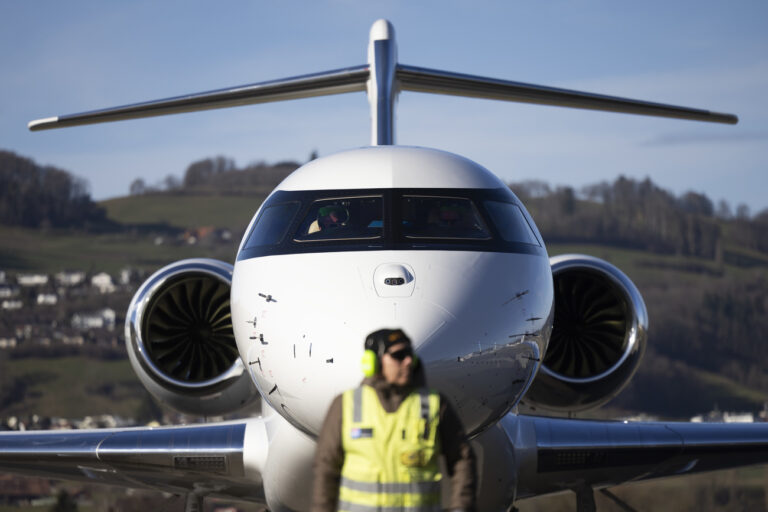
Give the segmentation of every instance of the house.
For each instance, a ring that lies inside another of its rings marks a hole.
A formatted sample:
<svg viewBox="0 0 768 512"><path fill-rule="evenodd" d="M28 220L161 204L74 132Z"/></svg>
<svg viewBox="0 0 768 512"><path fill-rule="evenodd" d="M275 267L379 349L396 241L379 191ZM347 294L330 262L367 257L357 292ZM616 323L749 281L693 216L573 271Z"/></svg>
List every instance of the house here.
<svg viewBox="0 0 768 512"><path fill-rule="evenodd" d="M51 493L51 487L49 481L43 478L31 477L21 477L9 475L0 475L0 504L17 506L24 505L29 505L32 501L42 497L48 497Z"/></svg>
<svg viewBox="0 0 768 512"><path fill-rule="evenodd" d="M43 286L47 284L49 280L49 276L44 274L19 274L17 277L17 281L20 286L26 287Z"/></svg>
<svg viewBox="0 0 768 512"><path fill-rule="evenodd" d="M102 272L95 275L91 278L91 282L92 286L96 287L102 294L111 293L115 291L115 286L110 275L104 272Z"/></svg>
<svg viewBox="0 0 768 512"><path fill-rule="evenodd" d="M76 286L83 283L85 280L86 276L85 272L77 272L60 272L55 275L55 279L60 284L58 285L71 287L72 286Z"/></svg>
<svg viewBox="0 0 768 512"><path fill-rule="evenodd" d="M115 311L110 308L106 308L93 313L77 313L72 316L71 324L73 328L85 330L90 329L104 329L113 330L115 326L115 322L116 316Z"/></svg>
<svg viewBox="0 0 768 512"><path fill-rule="evenodd" d="M23 305L22 301L18 300L3 300L0 306L4 310L15 310L22 309Z"/></svg>
<svg viewBox="0 0 768 512"><path fill-rule="evenodd" d="M71 336L61 332L54 332L53 336L56 341L61 344L66 345L83 346L85 339L80 335L71 335Z"/></svg>
<svg viewBox="0 0 768 512"><path fill-rule="evenodd" d="M48 294L40 293L37 297L37 305L56 305L58 301L58 298L56 294Z"/></svg>
<svg viewBox="0 0 768 512"><path fill-rule="evenodd" d="M19 295L19 289L15 287L5 286L0 286L0 298L10 298L15 297Z"/></svg>

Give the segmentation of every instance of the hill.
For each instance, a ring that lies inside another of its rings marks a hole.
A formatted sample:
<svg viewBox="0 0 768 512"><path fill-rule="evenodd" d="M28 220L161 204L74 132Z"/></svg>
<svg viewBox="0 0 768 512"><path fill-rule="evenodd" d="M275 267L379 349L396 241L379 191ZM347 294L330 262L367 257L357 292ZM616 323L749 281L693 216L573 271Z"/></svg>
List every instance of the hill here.
<svg viewBox="0 0 768 512"><path fill-rule="evenodd" d="M768 291L768 256L765 245L768 235L765 212L751 218L712 207L706 198L687 195L679 199L647 182L633 182L620 177L614 184L604 184L599 195L545 186L513 185L532 213L544 235L550 255L575 252L594 255L616 264L635 282L646 300L650 318L649 348L639 372L624 392L608 405L606 414L639 411L680 419L718 407L724 410L759 410L768 397ZM119 227L104 233L54 227L34 228L0 225L0 269L8 272L81 270L92 273L107 271L114 275L127 266L148 273L172 261L192 257L210 257L233 262L239 241L250 219L268 193L260 184L249 189L216 187L214 179L168 191L148 191L99 203L108 222ZM227 176L236 183L245 178L223 164L223 170L212 175ZM294 164L287 164L272 176L276 180Z"/></svg>

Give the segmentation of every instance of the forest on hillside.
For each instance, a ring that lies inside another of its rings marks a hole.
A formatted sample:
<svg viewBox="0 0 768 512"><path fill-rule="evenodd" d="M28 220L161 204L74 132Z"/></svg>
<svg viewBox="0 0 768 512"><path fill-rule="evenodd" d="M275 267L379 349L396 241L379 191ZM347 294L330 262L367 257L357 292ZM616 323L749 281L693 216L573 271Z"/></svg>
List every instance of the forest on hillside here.
<svg viewBox="0 0 768 512"><path fill-rule="evenodd" d="M725 201L720 201L716 207L706 195L690 191L678 197L659 187L647 178L640 181L621 176L611 183L605 182L584 187L578 192L571 187L551 187L542 181L530 181L510 184L513 190L527 207L547 241L561 243L586 242L646 250L656 253L699 257L710 260L740 264L748 263L742 254L743 261L727 261L739 257L727 252L734 247L768 254L768 208L751 217L747 205L739 205L735 210Z"/></svg>
<svg viewBox="0 0 768 512"><path fill-rule="evenodd" d="M105 211L91 199L87 183L64 170L51 166L40 166L30 159L19 156L12 152L0 150L0 224L34 228L51 227L58 228L103 226L107 223Z"/></svg>

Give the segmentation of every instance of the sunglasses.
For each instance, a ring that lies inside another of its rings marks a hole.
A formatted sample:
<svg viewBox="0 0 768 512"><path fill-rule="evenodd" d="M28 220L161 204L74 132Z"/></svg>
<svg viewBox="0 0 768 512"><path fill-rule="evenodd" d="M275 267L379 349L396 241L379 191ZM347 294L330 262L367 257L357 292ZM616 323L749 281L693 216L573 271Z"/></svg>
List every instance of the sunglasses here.
<svg viewBox="0 0 768 512"><path fill-rule="evenodd" d="M413 358L413 349L409 348L404 348L387 354L394 359L398 361L402 361L409 357Z"/></svg>

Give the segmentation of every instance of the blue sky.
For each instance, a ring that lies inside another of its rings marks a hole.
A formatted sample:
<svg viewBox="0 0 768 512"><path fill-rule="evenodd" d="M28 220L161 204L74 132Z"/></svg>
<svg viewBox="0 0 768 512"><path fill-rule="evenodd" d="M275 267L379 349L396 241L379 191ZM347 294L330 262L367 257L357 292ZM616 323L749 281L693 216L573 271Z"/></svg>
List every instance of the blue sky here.
<svg viewBox="0 0 768 512"><path fill-rule="evenodd" d="M459 153L481 163L507 181L535 179L578 187L623 175L641 179L647 176L677 194L690 190L706 193L711 199L747 204L754 213L768 207L768 1L579 1L519 2L515 1L363 2L348 0L268 2L246 1L38 1L0 2L0 147L85 177L96 199L125 195L134 177L156 184L168 174L181 176L189 162L210 156L226 155L242 166L254 161L305 160L313 149L322 155L369 144L369 106L361 93L32 133L25 126L31 120L365 63L369 27L377 18L388 18L395 26L400 63L734 113L741 118L738 126L730 126L411 93L402 93L397 107L397 143L435 147Z"/></svg>

